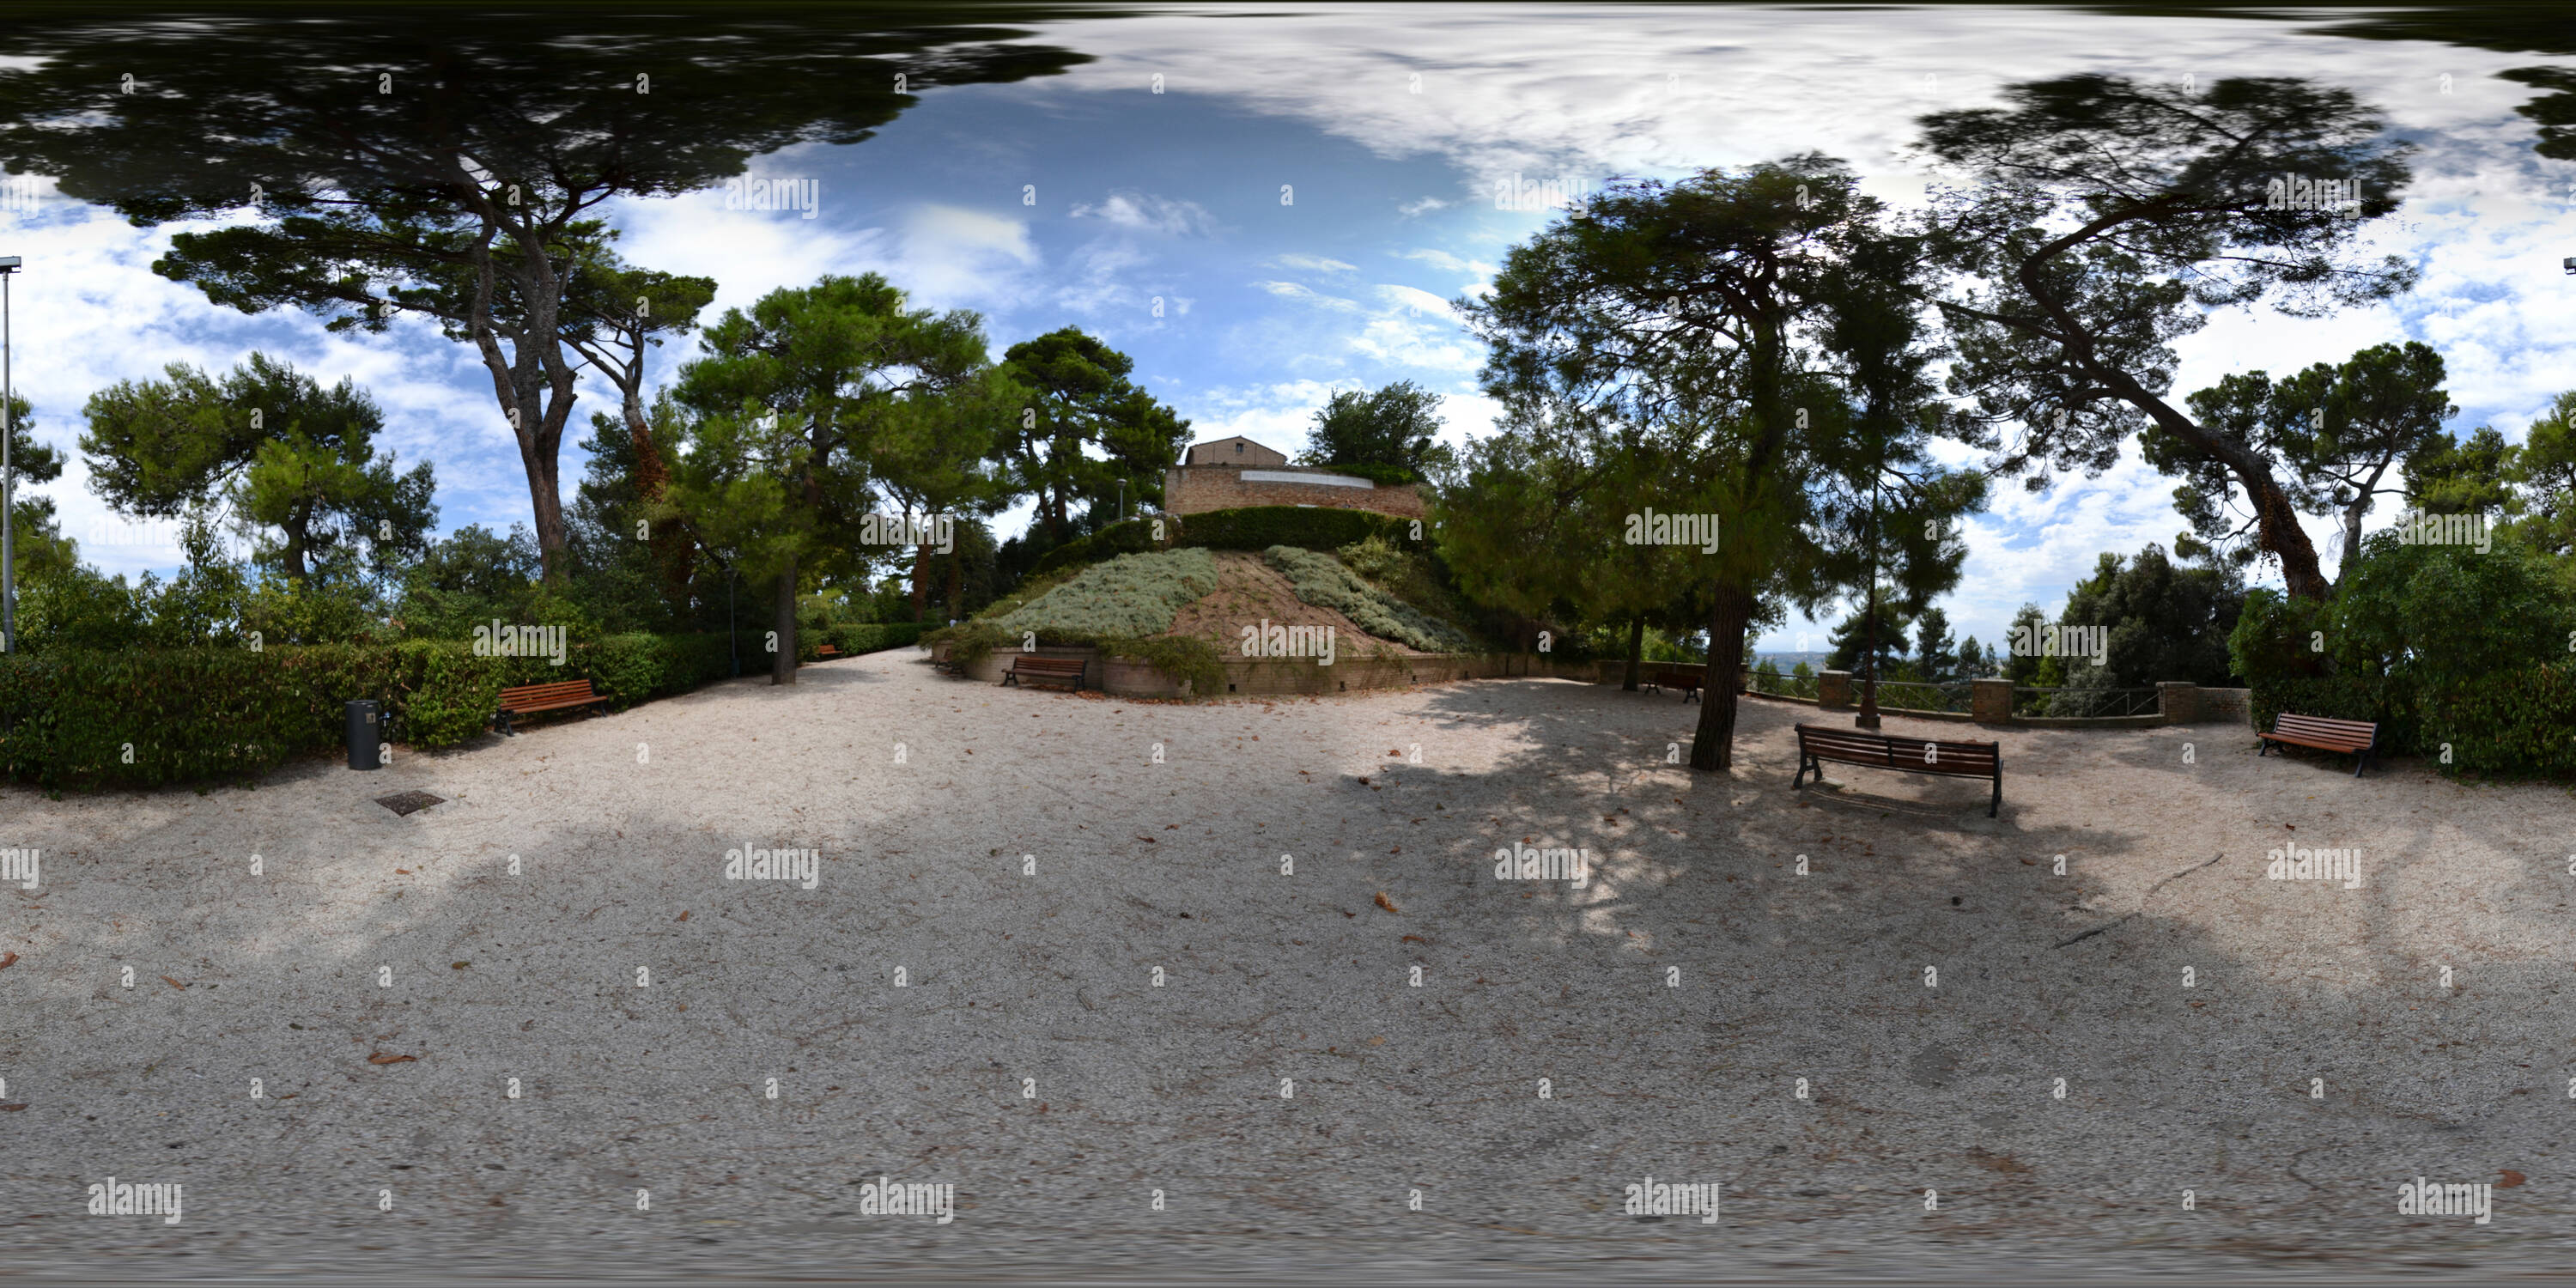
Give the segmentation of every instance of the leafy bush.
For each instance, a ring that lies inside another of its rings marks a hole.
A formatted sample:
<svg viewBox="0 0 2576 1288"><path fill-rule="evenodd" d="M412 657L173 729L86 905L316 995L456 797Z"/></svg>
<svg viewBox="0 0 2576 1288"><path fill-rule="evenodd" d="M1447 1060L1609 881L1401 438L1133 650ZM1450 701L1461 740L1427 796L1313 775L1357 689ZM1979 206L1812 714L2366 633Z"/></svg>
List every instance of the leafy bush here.
<svg viewBox="0 0 2576 1288"><path fill-rule="evenodd" d="M1008 634L1043 628L1076 631L1095 636L1140 637L1168 632L1181 608L1215 591L1219 578L1214 559L1205 550L1189 549L1125 555L1087 569L1038 598L1007 614L985 620Z"/></svg>
<svg viewBox="0 0 2576 1288"><path fill-rule="evenodd" d="M1426 652L1458 652L1471 650L1474 644L1463 633L1361 579L1333 555L1278 544L1263 551L1263 558L1287 577L1300 601L1337 610L1372 636L1396 641Z"/></svg>
<svg viewBox="0 0 2576 1288"><path fill-rule="evenodd" d="M2447 745L2451 759L2443 766L2448 772L2503 776L2576 777L2576 664L2558 663L2495 674L2440 692L2426 703L2418 749L2437 758Z"/></svg>
<svg viewBox="0 0 2576 1288"><path fill-rule="evenodd" d="M1400 548L1420 546L1411 536L1413 522L1367 511L1297 506L1240 507L1191 515L1182 521L1177 545L1241 551L1264 551L1276 545L1315 551L1335 551L1374 536Z"/></svg>
<svg viewBox="0 0 2576 1288"><path fill-rule="evenodd" d="M1153 541L1153 520L1137 519L1107 525L1098 531L1065 543L1042 555L1032 570L1032 576L1064 568L1098 562L1120 554L1143 553L1162 548ZM1167 533L1178 528L1178 519L1163 519Z"/></svg>
<svg viewBox="0 0 2576 1288"><path fill-rule="evenodd" d="M1202 698L1227 692L1225 673L1217 648L1207 640L1192 636L1158 636L1139 638L1111 638L1100 641L1102 655L1146 661L1174 680L1188 682L1191 697Z"/></svg>
<svg viewBox="0 0 2576 1288"><path fill-rule="evenodd" d="M692 688L730 673L725 637L629 634L572 645L561 668L542 658L479 657L462 641L414 641L377 645L78 650L0 656L0 777L62 785L150 786L212 778L254 779L294 755L336 748L343 736L345 703L362 697L382 701L392 737L424 750L456 745L485 730L504 686L585 677L618 709Z"/></svg>

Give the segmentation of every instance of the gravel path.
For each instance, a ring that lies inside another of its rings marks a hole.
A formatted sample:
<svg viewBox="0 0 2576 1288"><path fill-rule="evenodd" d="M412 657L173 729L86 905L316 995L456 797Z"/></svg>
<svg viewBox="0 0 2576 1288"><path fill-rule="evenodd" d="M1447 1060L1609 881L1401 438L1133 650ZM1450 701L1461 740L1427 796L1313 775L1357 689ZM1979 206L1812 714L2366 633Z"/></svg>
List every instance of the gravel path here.
<svg viewBox="0 0 2576 1288"><path fill-rule="evenodd" d="M0 1265L28 1274L775 1275L1494 1278L1569 1270L1609 1279L2213 1272L2482 1274L2571 1266L2570 890L2576 804L2557 786L2461 787L2399 762L2356 781L2339 760L2257 760L2240 729L2003 733L2005 808L1988 821L1984 784L1844 769L1841 789L1789 791L1799 707L1749 699L1731 777L1664 763L1697 707L1563 680L1497 680L1321 700L1169 705L995 688L939 677L910 650L809 667L791 690L756 680L356 773L305 761L256 788L64 798L0 786L0 846L39 849L41 880L1 905ZM1720 1186L1722 1219L1628 1216L1624 1188L1647 1179ZM2495 1188L2492 1218L2398 1215L2398 1185L2418 1177ZM86 1213L88 1184L182 1183L183 1219ZM1585 883L1496 879L1497 847L1586 849ZM2358 849L2360 883L2266 879L2268 850ZM953 1218L862 1213L877 1178L954 1186ZM813 879L726 880L727 850L817 852ZM402 817L371 799L409 789L446 799ZM1990 737L1891 719L1889 731Z"/></svg>

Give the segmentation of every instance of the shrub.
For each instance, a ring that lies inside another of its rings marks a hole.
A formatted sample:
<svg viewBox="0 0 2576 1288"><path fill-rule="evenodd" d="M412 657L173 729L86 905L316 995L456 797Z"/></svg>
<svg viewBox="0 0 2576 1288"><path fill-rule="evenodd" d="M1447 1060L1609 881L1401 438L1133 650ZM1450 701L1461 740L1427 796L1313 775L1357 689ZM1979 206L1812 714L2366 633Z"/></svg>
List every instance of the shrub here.
<svg viewBox="0 0 2576 1288"><path fill-rule="evenodd" d="M1120 554L1143 553L1162 548L1152 540L1153 520L1137 519L1111 524L1093 533L1074 539L1048 552L1040 558L1032 570L1032 576L1064 568L1098 562ZM1177 527L1179 521L1166 518L1164 522L1167 532Z"/></svg>
<svg viewBox="0 0 2576 1288"><path fill-rule="evenodd" d="M1205 551L1192 549L1125 555L1085 570L1054 589L1008 614L985 620L1008 634L1046 628L1079 632L1094 636L1143 637L1167 632L1181 608L1215 591L1219 578L1214 559Z"/></svg>
<svg viewBox="0 0 2576 1288"><path fill-rule="evenodd" d="M345 703L365 697L382 701L392 737L424 751L453 746L485 730L504 686L585 677L618 709L695 687L730 671L726 637L629 634L572 645L561 668L542 658L477 657L463 641L416 641L371 645L89 650L58 648L41 655L0 655L0 776L58 786L149 786L213 778L253 779L294 755L336 747L343 735Z"/></svg>
<svg viewBox="0 0 2576 1288"><path fill-rule="evenodd" d="M1140 638L1111 638L1100 641L1102 655L1136 659L1151 664L1174 680L1188 682L1191 697L1204 698L1226 692L1225 672L1217 648L1209 641L1193 636L1156 636Z"/></svg>
<svg viewBox="0 0 2576 1288"><path fill-rule="evenodd" d="M2426 703L2419 743L2422 753L2438 756L2447 745L2451 759L2443 767L2447 772L2502 776L2576 777L2576 664L2558 663L2494 674L2441 692Z"/></svg>
<svg viewBox="0 0 2576 1288"><path fill-rule="evenodd" d="M1183 520L1177 545L1229 550L1264 551L1276 545L1315 551L1334 551L1376 536L1399 548L1418 547L1421 543L1411 539L1412 522L1372 512L1318 507L1274 506L1237 508L1192 515Z"/></svg>
<svg viewBox="0 0 2576 1288"><path fill-rule="evenodd" d="M1373 636L1396 641L1425 652L1456 652L1472 650L1473 644L1463 633L1362 580L1332 555L1279 544L1264 551L1263 558L1287 577L1300 601L1336 610Z"/></svg>

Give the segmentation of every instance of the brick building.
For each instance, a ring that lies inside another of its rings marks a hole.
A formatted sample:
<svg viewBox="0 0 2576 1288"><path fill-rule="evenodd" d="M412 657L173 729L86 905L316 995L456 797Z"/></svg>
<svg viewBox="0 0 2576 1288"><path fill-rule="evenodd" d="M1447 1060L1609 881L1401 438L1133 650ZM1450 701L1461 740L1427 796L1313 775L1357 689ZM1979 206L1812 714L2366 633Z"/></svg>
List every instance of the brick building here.
<svg viewBox="0 0 2576 1288"><path fill-rule="evenodd" d="M1166 471L1163 508L1170 514L1182 515L1242 507L1295 505L1366 510L1407 519L1425 517L1425 504L1414 485L1383 485L1324 467L1289 465L1285 455L1239 436L1190 446L1181 465Z"/></svg>

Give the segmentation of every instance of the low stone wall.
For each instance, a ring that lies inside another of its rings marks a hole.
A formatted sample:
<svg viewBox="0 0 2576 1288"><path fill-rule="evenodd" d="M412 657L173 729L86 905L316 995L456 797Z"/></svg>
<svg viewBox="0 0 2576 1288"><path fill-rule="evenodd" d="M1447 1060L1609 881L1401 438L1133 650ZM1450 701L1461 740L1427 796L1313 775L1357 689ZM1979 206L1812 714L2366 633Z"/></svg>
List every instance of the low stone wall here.
<svg viewBox="0 0 2576 1288"><path fill-rule="evenodd" d="M1262 466L1249 470L1229 464L1172 467L1166 471L1163 507L1166 513L1183 516L1217 510L1258 506L1306 506L1363 510L1412 519L1426 518L1426 506L1416 485L1380 485L1320 467ZM1296 481L1298 475L1329 476L1343 480L1335 483Z"/></svg>

